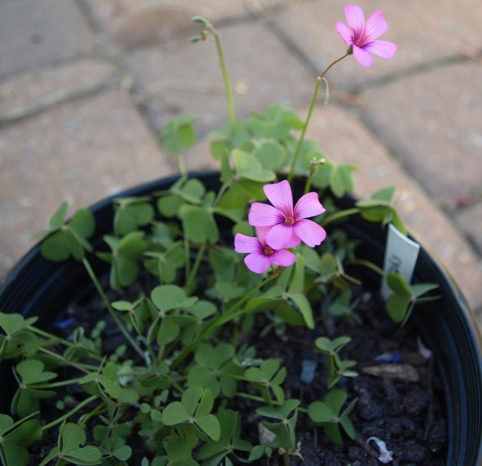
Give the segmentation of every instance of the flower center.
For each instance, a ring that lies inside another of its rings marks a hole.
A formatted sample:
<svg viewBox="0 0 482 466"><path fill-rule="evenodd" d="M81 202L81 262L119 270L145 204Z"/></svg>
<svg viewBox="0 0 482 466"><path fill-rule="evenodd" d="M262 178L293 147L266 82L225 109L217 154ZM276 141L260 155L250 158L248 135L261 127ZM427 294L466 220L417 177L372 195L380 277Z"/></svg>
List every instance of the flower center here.
<svg viewBox="0 0 482 466"><path fill-rule="evenodd" d="M295 222L293 218L291 217L285 217L284 222L284 224L288 226L292 226Z"/></svg>
<svg viewBox="0 0 482 466"><path fill-rule="evenodd" d="M270 246L266 245L263 249L263 251L264 255L269 256L273 254L274 252L274 251Z"/></svg>

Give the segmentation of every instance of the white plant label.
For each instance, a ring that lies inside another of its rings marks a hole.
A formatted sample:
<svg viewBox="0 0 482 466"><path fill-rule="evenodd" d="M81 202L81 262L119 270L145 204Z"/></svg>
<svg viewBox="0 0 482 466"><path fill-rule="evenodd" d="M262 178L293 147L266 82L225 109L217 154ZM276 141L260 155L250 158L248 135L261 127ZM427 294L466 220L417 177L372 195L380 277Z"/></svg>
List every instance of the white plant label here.
<svg viewBox="0 0 482 466"><path fill-rule="evenodd" d="M420 248L419 244L411 240L402 234L391 224L389 226L384 262L384 271L386 274L394 272L400 274L408 284L410 284ZM384 277L381 284L381 295L386 300L392 293Z"/></svg>

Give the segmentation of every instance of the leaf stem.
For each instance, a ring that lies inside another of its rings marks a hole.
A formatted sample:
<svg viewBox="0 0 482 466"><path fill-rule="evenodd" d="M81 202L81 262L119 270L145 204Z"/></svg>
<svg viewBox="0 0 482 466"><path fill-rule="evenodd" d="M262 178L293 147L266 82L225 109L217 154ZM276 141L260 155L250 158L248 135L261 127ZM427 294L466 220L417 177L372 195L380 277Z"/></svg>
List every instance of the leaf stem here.
<svg viewBox="0 0 482 466"><path fill-rule="evenodd" d="M180 172L183 179L186 180L188 179L188 173L183 152L182 152L177 155L178 159L178 163Z"/></svg>
<svg viewBox="0 0 482 466"><path fill-rule="evenodd" d="M64 339L51 334L38 328L34 326L28 326L27 329L33 333L40 335L49 340L53 340L52 344L56 344L59 343L67 347L75 347L75 344ZM84 348L88 353L90 358L96 359L100 361L103 360L101 356L85 348Z"/></svg>
<svg viewBox="0 0 482 466"><path fill-rule="evenodd" d="M229 115L231 130L234 136L236 121L232 88L228 73L224 55L222 48L220 39L218 34L211 23L209 23L210 31L214 36L219 59L223 77L225 88L228 106Z"/></svg>
<svg viewBox="0 0 482 466"><path fill-rule="evenodd" d="M145 355L130 333L126 329L118 317L100 284L88 260L85 257L82 262L95 286L101 298L113 320L129 342L135 351L140 355L142 359L145 359Z"/></svg>
<svg viewBox="0 0 482 466"><path fill-rule="evenodd" d="M77 406L54 421L44 426L42 426L42 430L44 431L49 429L61 423L80 410L90 403L96 400L97 396L93 395L79 403Z"/></svg>
<svg viewBox="0 0 482 466"><path fill-rule="evenodd" d="M61 361L65 364L69 365L87 374L92 370L97 371L99 367L95 366L86 364L78 364L74 362L70 361L63 356L47 349L42 347L38 350L52 357Z"/></svg>
<svg viewBox="0 0 482 466"><path fill-rule="evenodd" d="M199 249L198 253L197 254L196 259L193 265L189 276L186 284L186 288L189 290L194 281L195 278L203 257L206 249L206 242L204 242Z"/></svg>
<svg viewBox="0 0 482 466"><path fill-rule="evenodd" d="M294 155L290 169L287 180L291 183L294 173L295 166L300 153L301 147L304 141L305 136L311 117L317 99L317 95L319 90L320 84L327 72L337 63L349 55L348 53L347 53L330 64L325 70L317 79L313 96L306 120Z"/></svg>
<svg viewBox="0 0 482 466"><path fill-rule="evenodd" d="M252 295L275 278L277 276L273 274L264 280L255 287L241 299L234 304L222 315L203 331L189 346L185 347L183 351L181 351L173 362L171 368L174 369L182 362L205 337L215 329L233 319L235 315L239 314L234 312L243 304L250 299Z"/></svg>

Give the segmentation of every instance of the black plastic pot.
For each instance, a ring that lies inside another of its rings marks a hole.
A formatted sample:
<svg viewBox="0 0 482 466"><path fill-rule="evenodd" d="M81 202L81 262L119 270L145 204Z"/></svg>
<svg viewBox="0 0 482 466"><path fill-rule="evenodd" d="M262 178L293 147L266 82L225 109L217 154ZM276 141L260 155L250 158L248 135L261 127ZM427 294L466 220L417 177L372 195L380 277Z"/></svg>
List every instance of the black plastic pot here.
<svg viewBox="0 0 482 466"><path fill-rule="evenodd" d="M482 463L482 342L476 322L463 297L451 278L422 246L414 274L414 281L439 283L441 299L417 307L412 316L427 346L434 352L447 400L449 439L447 466L478 466ZM25 316L39 315L39 325L45 328L50 327L70 303L79 301L94 288L82 264L71 260L61 263L54 263L43 260L38 244L19 262L0 289L0 311L7 313L18 312ZM366 222L360 217L353 217L342 226L349 236L363 240L363 246L357 249L359 255L381 266L383 262L386 234L379 225ZM97 229L93 242L96 250L103 244L102 236L111 232L113 213L111 197L91 207L97 221ZM0 412L8 412L13 390L11 370L8 364L1 364L0 369ZM172 177L144 185L127 191L115 197L145 195L167 189L177 178ZM201 179L208 189L215 190L219 188L219 175L215 173L192 174ZM108 265L92 257L91 262L97 274L107 271ZM353 199L345 198L338 202L342 208L353 206ZM220 229L229 235L229 223L220 219Z"/></svg>

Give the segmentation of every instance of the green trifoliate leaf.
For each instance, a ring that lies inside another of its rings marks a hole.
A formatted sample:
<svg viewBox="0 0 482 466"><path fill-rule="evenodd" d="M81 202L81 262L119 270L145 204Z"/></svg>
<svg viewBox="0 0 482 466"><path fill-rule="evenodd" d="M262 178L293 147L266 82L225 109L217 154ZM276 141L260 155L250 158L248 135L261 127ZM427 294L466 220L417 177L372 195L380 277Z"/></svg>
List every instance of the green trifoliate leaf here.
<svg viewBox="0 0 482 466"><path fill-rule="evenodd" d="M265 182L273 181L276 177L273 171L264 169L259 160L253 155L240 150L234 149L232 152L232 156L237 176L243 178L259 182Z"/></svg>
<svg viewBox="0 0 482 466"><path fill-rule="evenodd" d="M183 223L184 232L187 238L194 243L201 244L208 242L212 244L216 243L219 237L219 233L217 225L210 211L201 207L200 207L185 204L180 207L179 215Z"/></svg>
<svg viewBox="0 0 482 466"><path fill-rule="evenodd" d="M394 293L408 298L412 298L412 293L410 287L405 280L400 274L394 273L389 273L387 276L387 283Z"/></svg>
<svg viewBox="0 0 482 466"><path fill-rule="evenodd" d="M133 231L137 230L139 226L143 226L152 221L154 214L154 209L150 203L150 198L146 197L140 197L138 198L128 198L116 199L114 203L115 208L114 223L114 228L116 235L123 236Z"/></svg>
<svg viewBox="0 0 482 466"><path fill-rule="evenodd" d="M10 314L6 314L0 311L0 325L7 335L12 336L31 325L38 320L38 317L32 317L25 319L22 315L14 313Z"/></svg>
<svg viewBox="0 0 482 466"><path fill-rule="evenodd" d="M4 414L0 414L0 458L5 466L27 466L30 461L30 456L27 447L42 438L42 430L40 424L37 420L31 419L21 423L14 423L11 417Z"/></svg>
<svg viewBox="0 0 482 466"><path fill-rule="evenodd" d="M271 141L267 141L262 144L256 151L255 155L261 164L262 168L268 170L277 170L281 169L284 165L288 156L288 152L286 148L277 142Z"/></svg>
<svg viewBox="0 0 482 466"><path fill-rule="evenodd" d="M17 364L16 369L22 380L23 384L27 385L32 384L37 384L48 381L52 379L57 377L56 372L44 371L44 363L39 360L33 359L29 359L21 362Z"/></svg>
<svg viewBox="0 0 482 466"><path fill-rule="evenodd" d="M160 136L163 147L165 151L171 154L177 155L182 153L184 149L194 144L196 137L195 129L192 125L197 119L197 117L190 115L182 115L174 118L166 124Z"/></svg>
<svg viewBox="0 0 482 466"><path fill-rule="evenodd" d="M158 198L157 206L159 211L164 217L168 218L172 218L178 216L179 209L185 202L179 194L173 194L165 196Z"/></svg>
<svg viewBox="0 0 482 466"><path fill-rule="evenodd" d="M53 229L57 229L61 228L64 223L67 212L68 207L68 203L67 202L63 202L59 208L53 215L50 220L50 227Z"/></svg>
<svg viewBox="0 0 482 466"><path fill-rule="evenodd" d="M65 423L61 430L59 439L60 447L55 447L43 461L39 466L46 466L53 458L59 458L76 465L95 465L99 464L103 456L101 450L95 446L83 446L86 441L86 436L83 428L77 424L71 423Z"/></svg>
<svg viewBox="0 0 482 466"><path fill-rule="evenodd" d="M196 303L198 299L197 297L187 297L183 289L175 285L162 285L155 288L151 293L152 302L164 313L174 309L181 309L188 308Z"/></svg>
<svg viewBox="0 0 482 466"><path fill-rule="evenodd" d="M204 186L201 181L195 178L193 178L186 181L186 182L178 194L182 197L181 198L187 202L194 204L201 204L201 203L206 191Z"/></svg>
<svg viewBox="0 0 482 466"><path fill-rule="evenodd" d="M67 210L67 203L63 203L51 219L50 224L51 228L34 235L31 239L36 239L48 235L48 236L43 242L41 248L41 253L46 259L57 262L67 260L70 256L79 261L83 259L85 255L85 250L92 252L92 247L87 240L93 233L95 229L95 220L93 215L88 209L81 209L77 211L69 222L64 223Z"/></svg>

